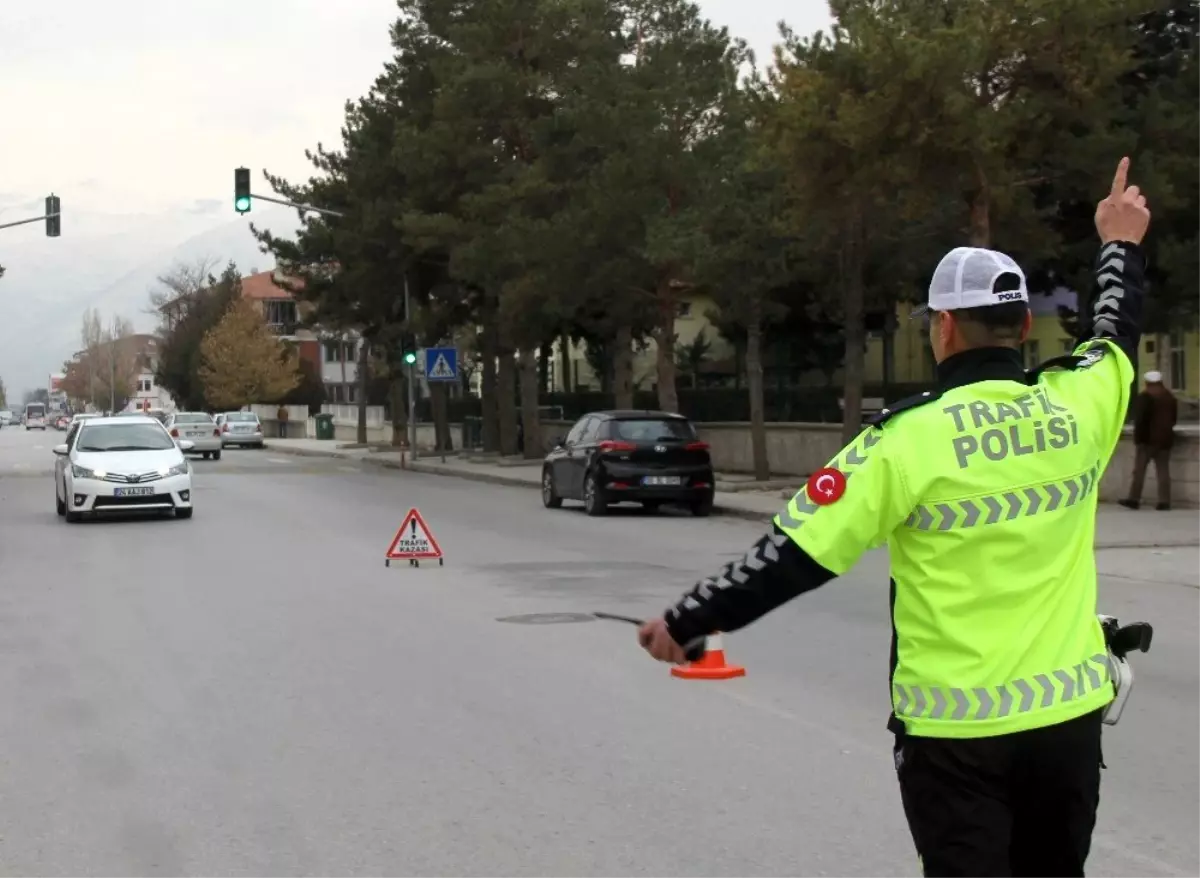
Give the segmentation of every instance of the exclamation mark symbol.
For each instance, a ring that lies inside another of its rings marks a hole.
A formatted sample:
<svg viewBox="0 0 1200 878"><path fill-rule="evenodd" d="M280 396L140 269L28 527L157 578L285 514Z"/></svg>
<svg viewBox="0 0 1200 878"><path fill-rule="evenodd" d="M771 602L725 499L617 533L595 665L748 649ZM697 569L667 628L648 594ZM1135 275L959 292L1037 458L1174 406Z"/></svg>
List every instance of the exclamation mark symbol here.
<svg viewBox="0 0 1200 878"><path fill-rule="evenodd" d="M415 541L417 533L417 523L415 517L411 521L411 525L412 539Z"/></svg>

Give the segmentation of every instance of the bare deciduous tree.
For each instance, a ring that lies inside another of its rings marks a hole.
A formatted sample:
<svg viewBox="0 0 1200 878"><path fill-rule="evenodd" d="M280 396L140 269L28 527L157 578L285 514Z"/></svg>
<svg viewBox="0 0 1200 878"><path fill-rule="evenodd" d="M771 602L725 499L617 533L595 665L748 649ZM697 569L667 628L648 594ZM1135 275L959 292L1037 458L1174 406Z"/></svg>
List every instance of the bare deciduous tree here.
<svg viewBox="0 0 1200 878"><path fill-rule="evenodd" d="M157 286L149 291L149 305L145 312L150 314L161 315L163 306L170 302L180 300L180 316L185 313L189 299L215 283L214 272L220 261L208 254L187 262L178 261L156 279Z"/></svg>

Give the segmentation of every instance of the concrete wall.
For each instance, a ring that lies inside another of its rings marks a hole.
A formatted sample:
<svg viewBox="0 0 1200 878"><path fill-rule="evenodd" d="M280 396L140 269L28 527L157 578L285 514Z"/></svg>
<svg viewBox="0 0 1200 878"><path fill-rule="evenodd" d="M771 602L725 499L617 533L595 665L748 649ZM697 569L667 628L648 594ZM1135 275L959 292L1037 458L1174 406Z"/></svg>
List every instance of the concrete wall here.
<svg viewBox="0 0 1200 878"><path fill-rule="evenodd" d="M768 454L772 472L781 476L805 477L826 464L841 449L840 424L773 423L766 426ZM748 472L752 470L752 453L749 423L697 423L699 437L709 443L715 467L721 472ZM1181 507L1200 508L1200 430L1194 427L1177 428L1177 440L1172 455L1173 504ZM1135 452L1131 434L1128 428L1100 485L1101 500L1112 501L1123 498L1128 492ZM323 410L335 416L335 439L342 442L356 442L357 407L350 405L325 405ZM367 407L368 444L390 445L392 440L391 424L385 421L382 407ZM315 424L302 407L291 407L290 435L294 438L315 438ZM543 442L548 446L553 439L567 434L574 422L547 420L540 425ZM275 406L252 406L263 421L267 437L276 435ZM433 450L434 432L431 424L418 424L418 449ZM1152 465L1147 474L1143 502L1152 503L1156 497L1156 476ZM460 450L462 435L461 424L451 424L453 447ZM302 433L299 424L307 425Z"/></svg>

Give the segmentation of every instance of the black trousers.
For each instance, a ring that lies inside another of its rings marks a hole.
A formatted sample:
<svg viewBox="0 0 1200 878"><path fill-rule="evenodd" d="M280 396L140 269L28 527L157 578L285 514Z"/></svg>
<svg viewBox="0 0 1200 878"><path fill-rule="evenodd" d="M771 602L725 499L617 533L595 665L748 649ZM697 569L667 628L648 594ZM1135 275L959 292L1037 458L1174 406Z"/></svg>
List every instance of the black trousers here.
<svg viewBox="0 0 1200 878"><path fill-rule="evenodd" d="M926 876L1083 876L1099 801L1102 710L1054 726L988 738L959 740L898 736L895 755L904 810Z"/></svg>

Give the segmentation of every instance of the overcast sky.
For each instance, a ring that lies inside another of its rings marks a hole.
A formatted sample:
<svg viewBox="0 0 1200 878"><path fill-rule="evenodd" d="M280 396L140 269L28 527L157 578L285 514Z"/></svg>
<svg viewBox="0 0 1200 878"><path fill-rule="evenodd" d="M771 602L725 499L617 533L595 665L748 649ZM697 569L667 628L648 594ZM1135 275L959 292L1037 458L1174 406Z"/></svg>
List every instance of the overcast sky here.
<svg viewBox="0 0 1200 878"><path fill-rule="evenodd" d="M73 247L69 237L136 227L136 218L153 218L154 240L120 242L120 251L131 269L164 250L164 244L231 221L231 170L239 164L302 178L309 172L303 151L319 142L337 146L344 102L365 92L390 54L387 30L396 13L393 0L0 0L0 223L40 211L43 196L54 190L63 200L64 238L47 243L39 226L0 231L0 261L10 272L0 283L0 320L12 333L23 312L12 297L49 284L80 286L80 268L90 251ZM749 41L762 62L768 60L781 18L802 33L828 26L826 0L699 0L704 14ZM13 363L14 351L0 351L0 374L15 391L12 371L38 375L57 366L70 351L46 353L47 363ZM23 250L39 265L37 284L21 269ZM33 254L53 254L49 267Z"/></svg>

